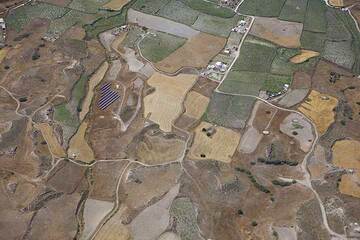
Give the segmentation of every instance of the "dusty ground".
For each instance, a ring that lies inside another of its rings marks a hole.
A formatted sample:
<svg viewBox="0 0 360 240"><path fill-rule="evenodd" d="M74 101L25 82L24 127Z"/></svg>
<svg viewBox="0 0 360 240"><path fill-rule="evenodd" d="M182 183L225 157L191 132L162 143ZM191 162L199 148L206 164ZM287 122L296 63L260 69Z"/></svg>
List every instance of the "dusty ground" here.
<svg viewBox="0 0 360 240"><path fill-rule="evenodd" d="M161 61L155 64L156 68L169 73L173 73L184 67L197 68L201 68L207 66L210 60L222 50L226 43L226 39L221 37L217 37L209 34L201 33L197 35L192 37L181 47L167 57Z"/></svg>
<svg viewBox="0 0 360 240"><path fill-rule="evenodd" d="M284 47L291 48L295 48L300 47L300 38L302 31L303 25L300 23L290 22L279 20L275 18L271 18L257 17L251 29L250 34L267 40Z"/></svg>
<svg viewBox="0 0 360 240"><path fill-rule="evenodd" d="M49 124L45 123L41 123L34 126L34 127L40 130L44 138L48 145L50 151L54 156L58 157L62 157L66 156L66 154L63 148L60 144L58 140L56 135L54 133L53 129Z"/></svg>
<svg viewBox="0 0 360 240"><path fill-rule="evenodd" d="M172 77L157 73L155 73L147 82L150 86L154 88L154 92L144 98L144 116L149 118L152 121L160 125L160 129L166 132L170 132L172 128L172 123L178 116L182 111L183 107L182 102L184 101L187 91L189 91L196 80L198 76L187 74L182 74Z"/></svg>

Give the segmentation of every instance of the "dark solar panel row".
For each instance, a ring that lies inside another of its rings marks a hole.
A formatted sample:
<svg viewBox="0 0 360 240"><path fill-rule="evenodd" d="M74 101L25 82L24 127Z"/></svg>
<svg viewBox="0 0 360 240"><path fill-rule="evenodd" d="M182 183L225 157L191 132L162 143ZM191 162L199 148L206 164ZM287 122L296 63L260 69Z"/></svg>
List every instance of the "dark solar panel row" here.
<svg viewBox="0 0 360 240"><path fill-rule="evenodd" d="M120 96L117 92L112 90L111 88L111 84L109 83L105 83L107 84L102 85L100 89L101 93L101 96L98 102L98 106L101 110L105 110L108 107L114 102L118 99L120 98Z"/></svg>

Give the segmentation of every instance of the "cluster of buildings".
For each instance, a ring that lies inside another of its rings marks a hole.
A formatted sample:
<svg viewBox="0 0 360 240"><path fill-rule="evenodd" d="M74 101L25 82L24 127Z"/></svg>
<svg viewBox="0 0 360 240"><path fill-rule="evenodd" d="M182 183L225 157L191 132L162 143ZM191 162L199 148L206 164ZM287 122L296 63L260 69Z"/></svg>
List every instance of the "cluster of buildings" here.
<svg viewBox="0 0 360 240"><path fill-rule="evenodd" d="M5 47L6 35L6 24L4 18L0 18L0 48L1 48Z"/></svg>
<svg viewBox="0 0 360 240"><path fill-rule="evenodd" d="M282 91L276 92L266 92L267 97L269 98L273 98L281 95L286 92L287 92L288 88L289 90L290 85L288 84L284 84L283 87Z"/></svg>

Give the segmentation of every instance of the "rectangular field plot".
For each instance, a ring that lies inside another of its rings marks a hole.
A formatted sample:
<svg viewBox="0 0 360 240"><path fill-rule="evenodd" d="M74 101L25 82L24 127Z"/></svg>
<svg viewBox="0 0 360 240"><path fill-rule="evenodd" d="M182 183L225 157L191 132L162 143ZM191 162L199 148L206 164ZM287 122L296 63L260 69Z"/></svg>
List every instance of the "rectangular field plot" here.
<svg viewBox="0 0 360 240"><path fill-rule="evenodd" d="M178 49L180 47L185 44L186 40L185 38L176 37L176 36L160 32L155 32L156 35L149 35L144 38L139 45L142 53L146 58L152 62L158 62L162 60Z"/></svg>
<svg viewBox="0 0 360 240"><path fill-rule="evenodd" d="M286 0L244 0L239 9L239 12L243 14L250 15L268 17L278 17L280 14L282 8Z"/></svg>
<svg viewBox="0 0 360 240"><path fill-rule="evenodd" d="M192 27L197 30L211 34L212 34L224 37L228 37L230 33L232 28L235 27L240 19L240 16L237 15L231 18L223 18L209 15L205 14L200 14L196 21Z"/></svg>
<svg viewBox="0 0 360 240"><path fill-rule="evenodd" d="M194 24L200 13L197 11L191 8L181 1L173 0L172 0L167 4L158 12L158 16L159 16L170 19L174 21L188 25L190 25Z"/></svg>
<svg viewBox="0 0 360 240"><path fill-rule="evenodd" d="M290 84L292 79L291 75L277 75L268 73L250 72L230 72L230 73L225 80L221 85L219 90L229 93L241 94L258 96L260 90L262 90L273 93L277 93L283 91L285 84Z"/></svg>
<svg viewBox="0 0 360 240"><path fill-rule="evenodd" d="M249 72L244 72L246 71L240 72L232 71L223 82L220 87L219 90L226 92L241 94L255 95L259 95L258 94L264 83L266 79L268 74L267 73Z"/></svg>
<svg viewBox="0 0 360 240"><path fill-rule="evenodd" d="M6 22L9 28L19 31L28 23L35 18L45 18L51 20L53 20L62 16L68 11L68 9L57 6L44 3L40 3L33 5L26 5L20 8L18 8L8 14L6 18Z"/></svg>
<svg viewBox="0 0 360 240"><path fill-rule="evenodd" d="M301 46L303 49L314 50L312 51L322 52L324 48L325 41L326 35L325 33L318 33L307 31L303 31L301 38Z"/></svg>
<svg viewBox="0 0 360 240"><path fill-rule="evenodd" d="M326 14L327 9L326 5L324 1L316 0L310 0L308 3L307 9L305 17L304 28L304 30L308 31L315 32L325 33L327 29Z"/></svg>
<svg viewBox="0 0 360 240"><path fill-rule="evenodd" d="M252 37L248 37L245 41L240 50L240 56L236 61L233 67L233 71L242 71L265 72L269 72L271 64L276 54L276 49L277 49L275 45L268 42L263 41L257 38Z"/></svg>
<svg viewBox="0 0 360 240"><path fill-rule="evenodd" d="M230 9L218 6L218 5L206 1L192 0L184 0L185 3L191 8L200 12L214 16L220 17L223 18L230 18L234 16L235 14L235 12Z"/></svg>
<svg viewBox="0 0 360 240"><path fill-rule="evenodd" d="M256 98L251 97L233 96L223 94L215 92L212 96L211 100L206 113L205 112L204 120L213 123L226 127L231 128L242 128L246 126L246 122L250 115Z"/></svg>
<svg viewBox="0 0 360 240"><path fill-rule="evenodd" d="M306 12L308 1L309 0L287 0L284 5L282 9L280 14L279 19L286 21L299 22L301 23L304 22L304 19Z"/></svg>
<svg viewBox="0 0 360 240"><path fill-rule="evenodd" d="M132 6L133 9L146 13L155 15L160 9L170 2L170 0L137 0Z"/></svg>

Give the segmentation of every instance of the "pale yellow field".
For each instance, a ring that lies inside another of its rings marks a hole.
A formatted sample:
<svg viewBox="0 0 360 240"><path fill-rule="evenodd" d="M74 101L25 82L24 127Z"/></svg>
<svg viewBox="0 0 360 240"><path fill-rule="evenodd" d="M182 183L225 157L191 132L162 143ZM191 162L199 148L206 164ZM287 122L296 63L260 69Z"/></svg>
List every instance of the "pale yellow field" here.
<svg viewBox="0 0 360 240"><path fill-rule="evenodd" d="M360 142L352 140L340 140L342 141L337 141L332 148L333 154L333 164L334 164L339 167L343 168L352 169L359 169L360 171Z"/></svg>
<svg viewBox="0 0 360 240"><path fill-rule="evenodd" d="M181 47L167 57L161 61L155 64L156 68L162 71L172 73L177 71L183 67L192 67L197 68L206 67L210 60L215 56L222 50L226 43L226 38L219 37L204 33L201 33L191 38Z"/></svg>
<svg viewBox="0 0 360 240"><path fill-rule="evenodd" d="M89 80L88 92L84 100L82 105L82 109L80 113L79 114L80 121L82 121L84 119L90 108L91 103L94 95L94 89L101 81L104 77L107 71L109 66L108 62L105 61L100 67L91 77Z"/></svg>
<svg viewBox="0 0 360 240"><path fill-rule="evenodd" d="M35 127L36 128L41 131L42 134L44 138L48 145L50 151L54 156L59 157L64 157L67 155L66 154L63 148L58 141L55 135L51 126L47 123L38 123L40 124L36 124Z"/></svg>
<svg viewBox="0 0 360 240"><path fill-rule="evenodd" d="M71 139L69 144L68 155L69 157L73 157L75 153L75 155L74 160L79 160L85 162L90 162L94 160L94 155L93 151L85 139L86 130L88 125L88 123L87 122L83 122L76 133Z"/></svg>
<svg viewBox="0 0 360 240"><path fill-rule="evenodd" d="M186 94L191 88L197 79L197 75L184 74L180 74L173 77L164 75L159 73L155 73L148 81L149 85L155 88L155 92L152 93L144 98L144 116L150 115L149 119L160 125L160 129L166 132L170 132L172 127L172 123L178 116L182 111L182 104L184 100Z"/></svg>
<svg viewBox="0 0 360 240"><path fill-rule="evenodd" d="M123 6L129 2L129 0L113 0L111 1L106 4L102 6L102 8L107 9L113 10L116 11L121 10Z"/></svg>
<svg viewBox="0 0 360 240"><path fill-rule="evenodd" d="M329 4L336 7L343 7L344 5L344 4L343 0L329 0Z"/></svg>
<svg viewBox="0 0 360 240"><path fill-rule="evenodd" d="M2 62L5 58L6 57L9 50L8 48L4 48L0 50L0 63L2 63Z"/></svg>
<svg viewBox="0 0 360 240"><path fill-rule="evenodd" d="M292 63L299 64L304 62L311 58L315 57L320 55L320 53L315 51L307 50L303 49L302 51L301 49L301 53L291 58L290 60Z"/></svg>
<svg viewBox="0 0 360 240"><path fill-rule="evenodd" d="M205 112L210 100L209 99L209 98L204 96L199 93L194 91L190 91L187 96L184 104L185 106L186 112L184 113L190 117L197 119L200 119L204 113Z"/></svg>
<svg viewBox="0 0 360 240"><path fill-rule="evenodd" d="M341 193L355 197L360 198L360 174L358 173L356 174L348 174L342 175L341 181L339 185L339 189Z"/></svg>
<svg viewBox="0 0 360 240"><path fill-rule="evenodd" d="M347 174L342 176L340 184L339 189L341 193L349 195L360 198L360 142L352 140L341 140L336 142L332 148L333 154L333 164L341 168L352 169L356 172L353 174Z"/></svg>
<svg viewBox="0 0 360 240"><path fill-rule="evenodd" d="M202 122L195 130L195 135L194 142L191 148L190 153L190 158L198 160L206 160L206 159L222 161L227 163L231 162L231 158L235 151L237 147L240 140L240 134L233 131L229 129L217 126L215 127L216 131L211 137L208 137L205 132L201 132L203 128L208 128L212 126L212 124L206 122ZM200 157L203 153L206 157Z"/></svg>
<svg viewBox="0 0 360 240"><path fill-rule="evenodd" d="M338 105L338 100L331 96L317 92L317 91L313 90L310 94L305 102L301 104L301 106L297 109L311 119L315 124L318 131L320 135L324 134L328 128L334 121L335 114L332 110Z"/></svg>

